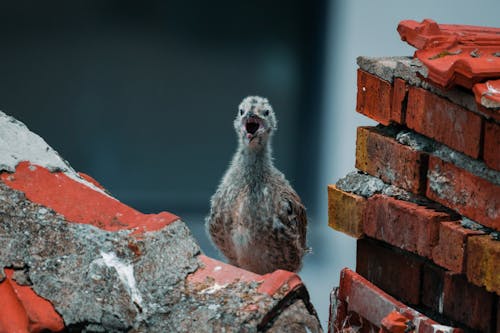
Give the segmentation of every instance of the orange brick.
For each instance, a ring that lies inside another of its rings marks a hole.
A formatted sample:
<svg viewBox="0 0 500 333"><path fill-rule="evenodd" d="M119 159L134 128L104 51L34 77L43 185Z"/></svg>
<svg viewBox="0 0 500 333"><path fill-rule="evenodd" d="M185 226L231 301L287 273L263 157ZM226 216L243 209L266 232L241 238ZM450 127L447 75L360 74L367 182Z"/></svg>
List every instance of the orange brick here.
<svg viewBox="0 0 500 333"><path fill-rule="evenodd" d="M500 231L500 186L494 184L486 180L452 164L444 161L437 157L431 156L429 160L429 166L427 192L427 197L438 202L483 225Z"/></svg>
<svg viewBox="0 0 500 333"><path fill-rule="evenodd" d="M486 165L490 168L500 171L500 155L499 151L500 147L500 124L493 122L486 122L485 125L484 141L483 150L483 157Z"/></svg>
<svg viewBox="0 0 500 333"><path fill-rule="evenodd" d="M385 195L375 195L368 199L368 203L366 211L366 218L364 224L365 233L369 236L378 239L407 251L415 253L430 258L432 257L432 249L438 243L440 221L449 221L451 218L449 214L443 212L439 212L421 205L396 199Z"/></svg>
<svg viewBox="0 0 500 333"><path fill-rule="evenodd" d="M469 237L467 243L467 259L466 272L468 280L474 284L480 286L484 286L488 290L496 293L500 296L500 241L492 240L489 236L485 235L486 236Z"/></svg>
<svg viewBox="0 0 500 333"><path fill-rule="evenodd" d="M357 85L358 87L356 111L371 118L384 125L389 125L391 119L392 89L391 83L381 79L376 76L359 69L358 68L357 77Z"/></svg>
<svg viewBox="0 0 500 333"><path fill-rule="evenodd" d="M476 235L483 235L484 232L467 229L461 226L460 222L441 222L439 228L439 240L432 253L432 259L438 265L456 273L465 273L466 246L468 237Z"/></svg>
<svg viewBox="0 0 500 333"><path fill-rule="evenodd" d="M416 87L410 87L408 95L408 100L406 112L406 125L417 132L436 140L454 149L464 153L476 159L479 157L481 138L481 117L464 108L430 92L424 89Z"/></svg>
<svg viewBox="0 0 500 333"><path fill-rule="evenodd" d="M399 124L404 125L405 123L406 108L406 104L408 89L408 85L403 79L399 78L395 78L393 86L393 96L391 110L391 120Z"/></svg>
<svg viewBox="0 0 500 333"><path fill-rule="evenodd" d="M385 135L378 129L374 127L358 127L357 133L356 154L356 168L381 179L385 182L392 184L415 193L425 193L425 188L426 184L425 179L427 171L428 157L426 153L420 152L398 142L394 138Z"/></svg>
<svg viewBox="0 0 500 333"><path fill-rule="evenodd" d="M328 215L329 219L328 222L329 226L336 230L344 233L350 236L357 238L361 237L363 234L363 217L366 205L366 200L364 197L351 193L346 192L339 189L334 185L328 185Z"/></svg>

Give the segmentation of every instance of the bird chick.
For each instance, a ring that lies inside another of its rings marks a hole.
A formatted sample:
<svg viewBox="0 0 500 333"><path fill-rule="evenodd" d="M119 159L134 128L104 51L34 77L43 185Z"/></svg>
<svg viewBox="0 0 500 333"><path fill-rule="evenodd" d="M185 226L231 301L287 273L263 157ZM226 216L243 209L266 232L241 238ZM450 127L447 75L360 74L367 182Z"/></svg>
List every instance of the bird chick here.
<svg viewBox="0 0 500 333"><path fill-rule="evenodd" d="M256 96L249 96L244 99L239 106L234 125L238 138L239 144L229 167L211 200L211 210L206 219L206 229L214 243L231 264L262 275L278 269L297 271L301 268L302 258L306 249L306 239L307 219L305 209L299 197L281 172L274 167L271 154L271 138L277 127L277 121L274 111L267 99Z"/></svg>

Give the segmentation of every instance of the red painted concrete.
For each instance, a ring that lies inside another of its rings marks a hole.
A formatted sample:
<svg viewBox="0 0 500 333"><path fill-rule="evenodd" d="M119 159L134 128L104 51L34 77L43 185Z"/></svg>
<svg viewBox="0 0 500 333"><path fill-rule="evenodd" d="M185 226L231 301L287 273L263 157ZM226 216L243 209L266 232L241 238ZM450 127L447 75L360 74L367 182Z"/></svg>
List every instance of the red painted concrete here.
<svg viewBox="0 0 500 333"><path fill-rule="evenodd" d="M278 270L272 273L263 275L256 274L219 261L208 257L204 255L199 256L205 266L199 269L194 273L188 276L187 281L190 283L206 283L207 279L221 285L232 283L240 281L245 282L257 282L261 283L257 291L263 293L273 296L279 291L287 294L303 284L299 276L291 272L282 270Z"/></svg>
<svg viewBox="0 0 500 333"><path fill-rule="evenodd" d="M105 230L114 231L125 229L135 229L134 233L158 230L179 219L178 217L168 212L162 212L158 214L143 214L111 197L70 178L63 173L59 172L52 173L45 168L25 162L20 162L16 168L16 172L12 174L4 172L0 175L0 179L11 188L24 192L27 198L36 203L49 207L66 218L70 222L90 224Z"/></svg>
<svg viewBox="0 0 500 333"><path fill-rule="evenodd" d="M481 82L491 78L495 79L500 77L500 57L498 53L500 45L500 28L478 27L462 25L448 25L438 24L431 20L425 20L420 23L409 20L399 22L398 31L402 39L418 49L414 55L428 68L428 75L427 79L441 87L447 88L458 85L471 89L475 83Z"/></svg>
<svg viewBox="0 0 500 333"><path fill-rule="evenodd" d="M47 330L57 332L64 330L64 323L62 319L55 310L51 303L37 295L29 286L20 286L12 279L13 269L4 269L7 277L4 281L0 283L0 333L29 332L41 332Z"/></svg>

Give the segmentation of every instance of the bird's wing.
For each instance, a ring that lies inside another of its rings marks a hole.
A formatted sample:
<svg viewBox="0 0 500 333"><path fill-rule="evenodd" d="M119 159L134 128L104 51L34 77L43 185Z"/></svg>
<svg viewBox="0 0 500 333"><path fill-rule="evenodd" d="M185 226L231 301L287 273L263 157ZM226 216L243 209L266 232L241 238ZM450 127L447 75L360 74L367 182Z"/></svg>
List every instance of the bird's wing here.
<svg viewBox="0 0 500 333"><path fill-rule="evenodd" d="M205 226L208 233L211 239L218 249L228 258L231 263L235 262L236 258L234 254L234 250L232 246L231 242L227 241L229 236L226 229L226 226L231 224L231 221L227 219L231 219L230 214L224 214L222 207L223 205L222 200L222 196L216 194L212 198L212 203L210 213L207 217Z"/></svg>
<svg viewBox="0 0 500 333"><path fill-rule="evenodd" d="M306 210L299 197L292 188L288 188L283 191L281 198L281 207L279 217L282 223L295 231L295 233L299 235L299 239L301 247L304 248L306 244L307 219Z"/></svg>

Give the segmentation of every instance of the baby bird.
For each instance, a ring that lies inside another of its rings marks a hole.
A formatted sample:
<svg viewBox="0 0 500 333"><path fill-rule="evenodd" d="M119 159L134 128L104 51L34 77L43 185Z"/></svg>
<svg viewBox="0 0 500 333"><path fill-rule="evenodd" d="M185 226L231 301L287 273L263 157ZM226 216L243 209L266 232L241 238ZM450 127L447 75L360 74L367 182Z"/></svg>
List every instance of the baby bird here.
<svg viewBox="0 0 500 333"><path fill-rule="evenodd" d="M268 273L278 269L282 269L296 272L301 268L302 258L306 250L306 239L307 219L304 205L282 173L274 167L271 154L271 138L277 127L277 120L273 109L266 98L255 96L248 96L240 103L234 125L239 143L230 165L211 200L211 210L206 219L206 228L213 242L232 265L260 274Z"/></svg>

